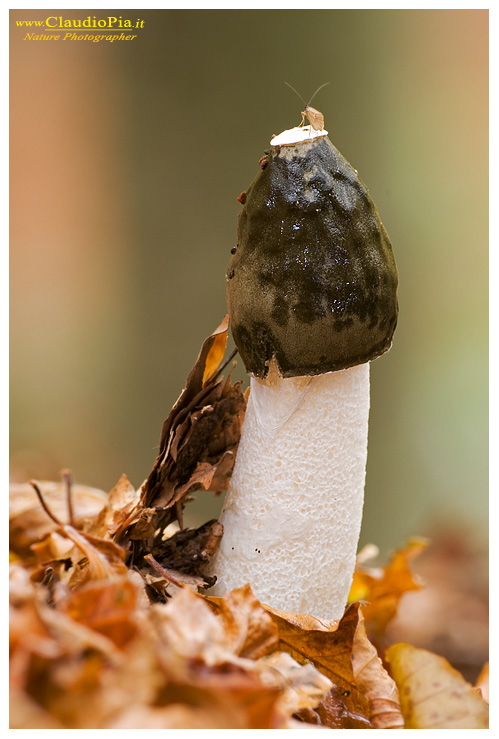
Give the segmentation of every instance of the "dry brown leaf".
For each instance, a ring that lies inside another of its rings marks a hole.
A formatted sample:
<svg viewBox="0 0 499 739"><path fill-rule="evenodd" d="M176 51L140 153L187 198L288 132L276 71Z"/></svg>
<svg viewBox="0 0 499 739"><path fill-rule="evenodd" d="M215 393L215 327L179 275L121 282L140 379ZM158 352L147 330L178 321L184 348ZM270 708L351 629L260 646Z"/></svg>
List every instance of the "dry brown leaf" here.
<svg viewBox="0 0 499 739"><path fill-rule="evenodd" d="M361 614L353 642L352 659L354 678L359 689L369 701L371 725L373 729L397 729L404 728L404 721L401 712L397 686L384 668L375 648L369 641L366 634L363 615Z"/></svg>
<svg viewBox="0 0 499 739"><path fill-rule="evenodd" d="M479 690L484 700L489 704L489 663L487 662L483 667L475 683L475 687Z"/></svg>
<svg viewBox="0 0 499 739"><path fill-rule="evenodd" d="M428 540L418 537L414 537L408 541L405 547L395 552L390 561L384 568L372 568L358 567L355 572L348 602L367 601L363 606L363 610L367 632L371 638L377 638L383 635L388 624L396 613L400 599L408 591L419 590L422 586L412 572L410 566L411 561L428 547Z"/></svg>
<svg viewBox="0 0 499 739"><path fill-rule="evenodd" d="M10 629L10 662L12 687L16 692L16 699L12 706L11 723L18 728L30 728L30 716L40 717L40 729L46 724L47 715L53 718L53 728L97 728L113 708L119 684L120 671L133 671L136 665L109 638L95 629L99 629L103 632L114 623L119 629L111 629L112 640L120 641L120 624L115 611L106 608L106 597L101 598L100 608L93 610L91 600L78 609L71 600L76 593L69 594L71 608L77 616L86 617L92 628L71 618L68 612L64 612L60 603L50 608L44 601L44 587L20 587L20 579L16 574L13 578L14 589L13 608ZM131 696L141 695L135 673L133 687L120 697L120 709L129 705ZM142 678L151 681L153 672L149 664ZM105 583L99 582L96 586L103 591ZM108 585L117 593L114 581ZM112 675L111 685L105 682ZM31 705L30 711L24 714Z"/></svg>
<svg viewBox="0 0 499 739"><path fill-rule="evenodd" d="M71 540L55 531L53 531L41 541L31 545L31 551L35 554L37 561L41 563L66 559L69 557L74 545Z"/></svg>
<svg viewBox="0 0 499 739"><path fill-rule="evenodd" d="M140 506L171 509L189 493L201 487L220 492L227 483L231 473L244 415L245 403L239 382L232 386L229 376L225 382L218 379L217 369L223 357L227 339L228 321L227 315L218 328L205 340L195 364L188 376L185 387L163 425L158 455L152 471L142 488ZM178 508L171 511L169 518L164 515L162 523L166 525L180 515Z"/></svg>
<svg viewBox="0 0 499 739"><path fill-rule="evenodd" d="M140 574L148 586L152 587L157 596L152 600L163 602L177 593L182 588L187 587L196 592L200 592L205 589L210 585L204 578L164 567L157 562L152 555L146 555L144 558L150 567L152 572L147 571L144 567L140 569Z"/></svg>
<svg viewBox="0 0 499 739"><path fill-rule="evenodd" d="M21 648L38 654L37 650L43 649L43 656L49 659L56 659L65 655L78 655L83 652L94 651L103 655L110 662L120 663L124 657L109 638L83 624L76 622L60 610L50 607L42 601L38 599L23 605L24 613L17 610L10 623L15 625L13 632L17 637L17 642ZM23 618L28 609L34 613L38 624L35 628L32 624L30 629L24 629L19 633ZM48 639L43 645L39 642L33 647L32 635L37 633L38 629Z"/></svg>
<svg viewBox="0 0 499 739"><path fill-rule="evenodd" d="M223 358L225 352L227 341L227 334L229 323L229 317L226 315L220 325L212 335L213 338L205 363L202 380L202 384L205 386L213 376L218 368Z"/></svg>
<svg viewBox="0 0 499 739"><path fill-rule="evenodd" d="M253 594L249 585L245 585L241 588L235 590L222 598L208 597L207 600L215 604L219 610L224 626L226 636L233 652L239 656L255 660L278 649L278 630L272 619Z"/></svg>
<svg viewBox="0 0 499 739"><path fill-rule="evenodd" d="M121 525L138 502L140 496L140 492L136 491L126 475L124 473L109 493L106 504L99 514L85 530L89 533L100 538L109 538Z"/></svg>
<svg viewBox="0 0 499 739"><path fill-rule="evenodd" d="M267 656L260 658L257 664L263 668L260 673L260 677L264 685L278 688L285 691L279 700L284 713L290 716L300 711L315 708L333 687L331 681L323 675L311 664L300 665L287 652L275 652Z"/></svg>
<svg viewBox="0 0 499 739"><path fill-rule="evenodd" d="M481 729L488 728L488 705L476 691L444 658L422 649L417 649L407 644L400 643L389 647L386 653L386 659L399 690L402 712L405 719L405 727L412 729Z"/></svg>
<svg viewBox="0 0 499 739"><path fill-rule="evenodd" d="M185 585L197 592L201 592L214 584L215 578L204 574L200 566L209 560L214 551L223 532L223 527L217 521L211 520L196 529L182 529L170 536L163 537L155 542L154 555L148 553L144 558L145 562L138 570L148 585L152 586L156 594L153 600L164 601Z"/></svg>
<svg viewBox="0 0 499 739"><path fill-rule="evenodd" d="M473 540L467 528L455 528L444 522L437 522L431 545L417 563L417 571L424 583L424 590L406 594L399 604L395 618L390 622L384 636L386 645L402 642L439 654L447 659L472 685L489 655L489 591L487 582L489 565L486 541Z"/></svg>
<svg viewBox="0 0 499 739"><path fill-rule="evenodd" d="M170 537L163 535L170 524L177 521L183 530L182 508L195 491L202 489L218 494L227 488L234 464L246 405L239 383L233 385L229 375L225 381L219 378L223 367L219 368L227 341L228 319L227 315L218 328L204 342L195 364L187 378L185 387L163 425L158 454L152 471L138 493L134 492L126 478L122 478L111 493L109 502L91 531L102 536L109 535L127 551L128 563L133 562L143 576L152 599L163 601L183 584L195 585L191 577L200 578L199 588L212 586L213 580L201 572L201 566L212 556L222 532L220 524L211 521L207 540L203 541L206 523L186 539L176 534ZM150 555L154 558L153 568L143 564L144 557ZM161 580L153 569L159 567L169 574ZM196 539L200 544L197 551L193 551L194 542L190 539ZM187 584L185 575L191 576Z"/></svg>
<svg viewBox="0 0 499 739"><path fill-rule="evenodd" d="M209 490L216 470L214 466L205 462L198 462L194 470L191 474L187 482L183 484L176 484L166 489L164 493L156 499L155 506L160 507L169 506L173 505L182 498L190 491L200 489Z"/></svg>
<svg viewBox="0 0 499 739"><path fill-rule="evenodd" d="M43 597L44 589L37 586L22 593L16 583L10 622L10 663L11 685L16 697L11 707L11 726L30 729L32 720L40 720L40 728L50 725L49 716L52 720L52 726L61 728L74 725L72 717L67 712L76 715L83 710L92 722L97 718L88 712L91 707L82 700L82 688L85 692L99 683L99 676L106 665L111 667L120 664L120 653L109 639L81 624L75 622L65 614L45 603Z"/></svg>
<svg viewBox="0 0 499 739"><path fill-rule="evenodd" d="M326 622L307 615L289 614L266 607L278 627L279 635L279 648L287 652L300 663L309 662L315 665L320 672L332 681L333 687L316 709L318 722L330 728L365 728L369 726L369 703L356 687L351 660L354 637L359 619L358 610L360 604L354 603L347 608L343 617L339 622Z"/></svg>
<svg viewBox="0 0 499 739"><path fill-rule="evenodd" d="M73 555L74 566L68 573L68 581L71 587L76 587L90 580L107 580L126 573L127 569L124 563L124 551L110 540L101 540L79 531L68 525L64 525L61 530L73 543L79 552ZM81 554L85 556L81 561Z"/></svg>
<svg viewBox="0 0 499 739"><path fill-rule="evenodd" d="M232 662L233 653L230 648L230 642L225 633L222 619L216 616L206 602L187 588L183 588L171 600L168 605L162 604L153 605L150 610L151 623L157 635L159 659L169 672L185 680L190 680L192 665L203 663L208 667Z"/></svg>
<svg viewBox="0 0 499 739"><path fill-rule="evenodd" d="M37 496L31 484L11 484L9 492L9 533L11 550L24 559L29 560L31 555L30 546L46 537L51 532L57 529L57 524L47 516L41 507ZM75 527L82 525L85 520L97 516L106 504L107 496L103 491L83 485L73 485L71 491ZM58 519L64 522L69 522L68 514L67 489L63 483L45 481L40 484L48 505Z"/></svg>
<svg viewBox="0 0 499 739"><path fill-rule="evenodd" d="M35 559L43 559L32 578L42 582L52 579L52 585L60 578L69 583L72 588L90 579L105 580L120 574L126 574L128 570L124 562L125 554L124 550L110 539L101 539L79 530L74 525L66 524L59 520L48 504L41 484L30 480L30 485L34 492L43 515L57 527L57 532L51 531L47 536L47 540L32 545ZM74 507L71 501L71 487L69 483L65 493L70 521L74 521ZM75 546L70 550L62 550L60 538L55 536L58 532ZM54 554L63 556L59 561L53 559ZM44 563L43 558L45 554L51 558ZM66 562L71 565L66 573Z"/></svg>
<svg viewBox="0 0 499 739"><path fill-rule="evenodd" d="M175 703L165 706L158 707L144 706L134 706L119 715L117 719L109 723L105 728L112 729L185 729L189 730L232 729L244 729L251 728L245 725L244 718L235 709L229 710L219 705L193 706L180 703Z"/></svg>
<svg viewBox="0 0 499 739"><path fill-rule="evenodd" d="M9 697L9 729L65 729L64 725L48 712L44 709L25 693L11 689Z"/></svg>
<svg viewBox="0 0 499 739"><path fill-rule="evenodd" d="M137 607L138 595L135 587L126 576L116 580L106 581L90 582L71 592L61 608L70 618L108 637L117 647L122 647L130 641L136 634L136 625L133 620L133 616Z"/></svg>
<svg viewBox="0 0 499 739"><path fill-rule="evenodd" d="M9 603L13 606L20 606L34 598L35 590L28 571L18 562L11 562L9 565Z"/></svg>
<svg viewBox="0 0 499 739"><path fill-rule="evenodd" d="M277 632L271 619L253 595L249 587L244 587L217 601L216 608L220 615L215 615L204 599L185 589L174 597L168 606L154 606L151 615L158 635L157 654L165 669L181 685L210 692L211 705L221 702L227 706L243 706L239 720L234 713L232 728L237 728L243 718L246 723L245 728L274 728L283 727L294 711L303 706L315 706L332 684L311 665L304 669L290 657L273 651L277 646ZM272 659L265 657L255 660L247 657L272 652ZM185 699L193 699L188 690Z"/></svg>

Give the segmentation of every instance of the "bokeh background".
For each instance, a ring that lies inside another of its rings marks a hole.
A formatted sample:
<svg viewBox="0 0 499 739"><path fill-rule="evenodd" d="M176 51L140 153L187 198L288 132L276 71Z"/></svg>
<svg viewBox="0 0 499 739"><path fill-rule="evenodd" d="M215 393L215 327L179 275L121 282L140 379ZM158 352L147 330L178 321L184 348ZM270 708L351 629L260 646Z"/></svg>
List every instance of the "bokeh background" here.
<svg viewBox="0 0 499 739"><path fill-rule="evenodd" d="M372 364L372 403L365 511L361 543L374 542L385 552L412 536L454 529L483 546L488 532L488 13L484 10L324 10L11 11L11 473L14 480L58 478L61 467L71 468L77 481L108 490L124 471L137 487L152 467L162 422L175 401L203 341L225 314L225 269L235 241L239 194L258 172L258 161L272 134L299 123L302 104L282 82L289 81L307 99L322 82L330 81L313 102L324 114L331 139L366 182L391 237L400 275L400 319L392 350ZM131 42L27 41L16 20L44 19L51 15L75 18L118 16L146 21ZM201 493L188 511L187 522L195 525L217 514L223 500Z"/></svg>

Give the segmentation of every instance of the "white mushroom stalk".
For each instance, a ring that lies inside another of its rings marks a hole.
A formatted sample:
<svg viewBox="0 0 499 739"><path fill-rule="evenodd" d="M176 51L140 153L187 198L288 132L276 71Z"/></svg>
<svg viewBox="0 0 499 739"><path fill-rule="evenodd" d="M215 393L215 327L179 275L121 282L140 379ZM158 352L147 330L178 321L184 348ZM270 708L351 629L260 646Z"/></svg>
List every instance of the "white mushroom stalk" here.
<svg viewBox="0 0 499 739"><path fill-rule="evenodd" d="M388 349L396 322L396 269L386 233L379 221L376 238L370 238L361 258L358 254L359 233L365 235L367 221L378 218L374 206L357 175L327 139L327 131L304 127L293 128L272 139L267 163L275 167L273 174L262 172L249 189L239 224L239 242L228 270L228 301L234 338L251 378L251 389L234 471L221 515L224 534L209 570L218 577L211 594L222 595L248 582L261 602L285 611L310 614L323 619L339 619L343 614L352 581L362 517L367 453L369 402L369 361ZM339 257L346 250L348 257L338 267ZM349 223L357 218L359 223L352 233ZM269 191L275 198L269 206Z"/></svg>
<svg viewBox="0 0 499 739"><path fill-rule="evenodd" d="M223 594L247 582L261 601L281 610L299 613L309 613L319 618L339 619L343 614L352 580L362 516L367 452L369 401L369 363L315 377L279 378L267 381L251 377L251 390L235 467L221 518L224 532L213 568L219 578L212 594Z"/></svg>

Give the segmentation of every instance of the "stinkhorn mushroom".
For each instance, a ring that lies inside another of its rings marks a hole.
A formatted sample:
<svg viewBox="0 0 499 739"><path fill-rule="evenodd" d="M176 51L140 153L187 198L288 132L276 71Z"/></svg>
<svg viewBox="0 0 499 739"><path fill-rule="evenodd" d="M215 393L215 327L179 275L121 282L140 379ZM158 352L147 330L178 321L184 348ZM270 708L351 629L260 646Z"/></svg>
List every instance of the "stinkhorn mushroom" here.
<svg viewBox="0 0 499 739"><path fill-rule="evenodd" d="M233 248L227 275L227 298L233 337L251 380L249 399L234 471L221 515L224 533L210 570L218 579L211 593L221 595L248 582L259 600L281 610L311 614L319 618L338 619L343 615L353 575L363 507L369 412L369 362L389 350L397 321L397 272L389 238L370 196L357 173L332 144L324 131L301 125L272 138L271 147L260 161L261 171L241 199L243 206L239 216L237 246Z"/></svg>

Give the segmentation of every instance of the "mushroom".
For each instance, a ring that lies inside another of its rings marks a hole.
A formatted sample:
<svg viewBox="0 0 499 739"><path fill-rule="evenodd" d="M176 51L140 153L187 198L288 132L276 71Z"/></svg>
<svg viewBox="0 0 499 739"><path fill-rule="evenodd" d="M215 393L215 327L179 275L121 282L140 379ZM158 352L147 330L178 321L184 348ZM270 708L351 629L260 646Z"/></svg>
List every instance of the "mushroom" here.
<svg viewBox="0 0 499 739"><path fill-rule="evenodd" d="M259 600L281 610L311 614L319 618L338 619L343 615L353 575L363 508L369 412L369 362L389 350L397 321L397 272L389 238L370 196L357 173L332 144L324 131L301 125L274 137L256 179L239 199L243 204L238 223L238 241L227 271L227 300L234 340L251 380L249 399L234 470L221 515L224 534L209 571L218 577L211 594L221 595L248 582Z"/></svg>

